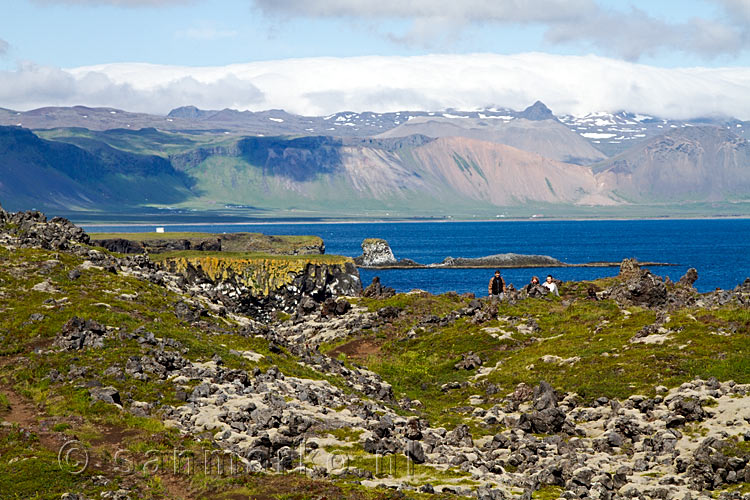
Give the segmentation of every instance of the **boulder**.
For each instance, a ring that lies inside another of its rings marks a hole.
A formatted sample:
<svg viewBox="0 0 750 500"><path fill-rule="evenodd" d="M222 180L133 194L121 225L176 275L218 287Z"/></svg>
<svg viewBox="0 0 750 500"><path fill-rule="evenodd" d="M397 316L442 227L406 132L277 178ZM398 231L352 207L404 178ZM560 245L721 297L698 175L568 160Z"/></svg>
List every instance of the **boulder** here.
<svg viewBox="0 0 750 500"><path fill-rule="evenodd" d="M174 305L174 313L178 319L188 322L193 322L198 320L202 316L206 316L208 312L196 305L187 303L187 302L180 300Z"/></svg>
<svg viewBox="0 0 750 500"><path fill-rule="evenodd" d="M533 398L533 405L535 410L540 411L557 407L557 398L551 385L545 381L543 381L534 389Z"/></svg>
<svg viewBox="0 0 750 500"><path fill-rule="evenodd" d="M566 420L566 415L560 408L555 407L523 414L518 421L517 428L528 433L556 433L562 431Z"/></svg>
<svg viewBox="0 0 750 500"><path fill-rule="evenodd" d="M363 267L371 267L390 266L398 263L387 241L379 238L368 238L363 241L361 246L363 251L362 255L354 259L357 265Z"/></svg>
<svg viewBox="0 0 750 500"><path fill-rule="evenodd" d="M385 320L391 320L397 318L402 310L394 306L385 306L377 311L378 317L379 317Z"/></svg>
<svg viewBox="0 0 750 500"><path fill-rule="evenodd" d="M454 369L459 370L473 370L483 365L483 363L480 357L476 354L471 351L463 355L463 359L454 365Z"/></svg>
<svg viewBox="0 0 750 500"><path fill-rule="evenodd" d="M121 238L112 238L110 239L92 240L92 244L103 248L111 252L115 252L123 254L142 254L146 252L142 243Z"/></svg>
<svg viewBox="0 0 750 500"><path fill-rule="evenodd" d="M638 306L650 308L658 308L667 304L668 296L666 284L661 277L654 275L649 271L640 269L636 261L632 259L624 259L621 265L619 277L624 280L608 289L608 296L623 306Z"/></svg>
<svg viewBox="0 0 750 500"><path fill-rule="evenodd" d="M411 440L407 442L404 454L415 463L420 464L424 463L426 460L426 456L422 444L418 441Z"/></svg>
<svg viewBox="0 0 750 500"><path fill-rule="evenodd" d="M95 387L90 389L89 393L93 402L100 401L110 404L114 404L121 405L121 401L119 392L112 385L107 387Z"/></svg>
<svg viewBox="0 0 750 500"><path fill-rule="evenodd" d="M637 259L625 259L621 262L618 277L626 280L631 278L640 276L641 269L638 263Z"/></svg>
<svg viewBox="0 0 750 500"><path fill-rule="evenodd" d="M347 300L343 299L336 300L332 298L327 298L321 306L320 315L324 318L330 318L346 314L351 308L351 304Z"/></svg>
<svg viewBox="0 0 750 500"><path fill-rule="evenodd" d="M522 293L529 297L541 297L546 295L549 293L549 289L543 287L539 284L533 285L530 284L523 288L522 289Z"/></svg>
<svg viewBox="0 0 750 500"><path fill-rule="evenodd" d="M405 437L410 440L414 441L418 441L422 439L423 435L421 431L421 427L420 422L418 418L412 418L408 420L407 425L405 431Z"/></svg>
<svg viewBox="0 0 750 500"><path fill-rule="evenodd" d="M696 282L698 278L698 274L696 268L691 268L687 270L685 275L681 277L678 283L680 285L688 286L692 287L695 282Z"/></svg>
<svg viewBox="0 0 750 500"><path fill-rule="evenodd" d="M378 276L375 276L369 286L365 288L362 295L368 298L373 298L382 299L392 297L396 293L394 289L389 287L383 287Z"/></svg>
<svg viewBox="0 0 750 500"><path fill-rule="evenodd" d="M452 446L474 447L474 445L470 430L468 426L464 424L460 424L452 431L446 434L445 440L445 444Z"/></svg>
<svg viewBox="0 0 750 500"><path fill-rule="evenodd" d="M677 415L683 417L687 421L703 421L706 417L706 413L698 400L680 397L670 402L669 408Z"/></svg>
<svg viewBox="0 0 750 500"><path fill-rule="evenodd" d="M69 320L64 324L56 341L56 344L65 350L79 350L86 347L99 348L104 346L103 340L106 333L106 328L95 321L91 320L85 320L76 316Z"/></svg>

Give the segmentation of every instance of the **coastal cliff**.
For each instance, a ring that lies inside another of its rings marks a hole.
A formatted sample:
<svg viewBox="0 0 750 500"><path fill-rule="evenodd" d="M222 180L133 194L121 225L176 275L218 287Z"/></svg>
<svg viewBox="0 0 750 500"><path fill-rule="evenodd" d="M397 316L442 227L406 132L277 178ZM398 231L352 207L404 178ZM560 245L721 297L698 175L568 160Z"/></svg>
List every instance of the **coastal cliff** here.
<svg viewBox="0 0 750 500"><path fill-rule="evenodd" d="M156 253L184 250L234 252L255 252L279 255L317 255L325 253L325 245L321 237L300 235L269 235L245 232L220 234L193 232L183 233L101 233L92 235L92 243L114 252L129 254Z"/></svg>
<svg viewBox="0 0 750 500"><path fill-rule="evenodd" d="M155 262L159 268L184 277L188 284L209 287L224 298L225 302L244 312L258 312L262 309L292 312L303 298L308 297L319 303L328 298L342 296L358 296L362 290L359 274L352 259L345 257L327 255L294 257L274 255L207 252L174 252L157 255Z"/></svg>

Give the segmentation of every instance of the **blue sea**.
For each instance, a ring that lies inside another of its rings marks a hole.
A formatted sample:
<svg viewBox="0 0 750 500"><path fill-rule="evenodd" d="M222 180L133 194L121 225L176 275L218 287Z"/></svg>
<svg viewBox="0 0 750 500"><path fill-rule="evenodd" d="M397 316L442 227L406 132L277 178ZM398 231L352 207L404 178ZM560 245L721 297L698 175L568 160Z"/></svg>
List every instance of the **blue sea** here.
<svg viewBox="0 0 750 500"><path fill-rule="evenodd" d="M651 267L653 273L676 280L690 267L695 267L700 275L695 287L704 292L718 288L733 288L750 275L750 220L740 219L710 220L522 221L392 223L338 223L199 225L164 225L167 232L197 231L218 233L229 232L259 232L269 234L317 235L325 239L326 253L353 256L361 254L362 239L373 237L387 239L397 259L408 258L424 264L442 261L446 257L478 257L505 252L548 255L568 263L603 261L619 262L624 258L634 257L641 261L671 262L675 267ZM376 274L384 284L400 291L408 291L416 288L435 293L450 291L485 294L492 269L416 269L412 270L361 270L362 283L366 286ZM562 280L580 280L617 275L618 268L604 268L507 269L502 271L506 282L519 286L526 284L532 275L544 276L551 274ZM154 226L104 226L84 227L89 232L126 232L155 231Z"/></svg>

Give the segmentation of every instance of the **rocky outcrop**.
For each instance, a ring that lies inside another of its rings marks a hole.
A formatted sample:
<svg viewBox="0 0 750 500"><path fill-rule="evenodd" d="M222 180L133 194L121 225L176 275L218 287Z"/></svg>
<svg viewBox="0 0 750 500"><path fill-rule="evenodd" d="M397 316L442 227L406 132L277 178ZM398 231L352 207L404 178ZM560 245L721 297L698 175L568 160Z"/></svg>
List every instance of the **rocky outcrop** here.
<svg viewBox="0 0 750 500"><path fill-rule="evenodd" d="M387 287L382 285L378 276L374 276L372 281L370 285L365 288L362 294L364 297L382 299L392 297L396 293L394 289L390 287Z"/></svg>
<svg viewBox="0 0 750 500"><path fill-rule="evenodd" d="M106 239L98 239L92 240L92 244L103 248L108 251L124 254L142 254L146 252L142 243L122 238L108 238Z"/></svg>
<svg viewBox="0 0 750 500"><path fill-rule="evenodd" d="M139 241L122 238L109 238L103 239L92 240L92 244L102 247L109 251L114 252L128 254L157 253L176 251L192 250L197 251L222 251L221 239L215 238L193 239L160 239L144 241Z"/></svg>
<svg viewBox="0 0 750 500"><path fill-rule="evenodd" d="M0 220L3 230L0 234L0 244L9 247L33 247L71 252L86 258L81 269L95 268L128 275L167 287L173 291L193 295L196 303L201 301L236 312L242 312L255 317L268 319L271 312L279 310L293 312L301 299L305 296L319 304L331 297L360 295L362 289L358 272L352 260L346 257L326 256L298 256L260 257L247 259L228 257L178 257L156 263L145 255L114 256L89 247L90 238L84 231L66 219L57 217L49 220L40 212L0 213ZM185 318L198 319L204 312L194 304L179 313ZM86 346L91 335L82 333L67 339L71 347L80 340ZM68 274L71 281L80 275L80 269L74 269Z"/></svg>
<svg viewBox="0 0 750 500"><path fill-rule="evenodd" d="M172 237L166 232L163 237L154 237L154 233L136 234L132 233L112 238L100 238L92 240L92 244L100 246L110 251L127 254L154 253L159 253L190 250L195 251L220 252L262 253L276 255L317 255L325 253L325 244L321 238L314 236L305 236L287 235L279 236L256 233L237 233L221 234L199 233L177 233Z"/></svg>
<svg viewBox="0 0 750 500"><path fill-rule="evenodd" d="M368 238L361 243L363 254L355 258L355 262L358 266L365 267L376 267L396 265L398 263L387 241L383 239L375 238Z"/></svg>
<svg viewBox="0 0 750 500"><path fill-rule="evenodd" d="M0 214L0 220L4 225L4 230L1 236L13 244L22 247L39 247L54 250L67 250L77 246L89 244L89 236L81 229L65 218L55 217L48 221L45 215L37 211L33 211L10 213L3 211Z"/></svg>
<svg viewBox="0 0 750 500"><path fill-rule="evenodd" d="M641 268L641 263L634 259L624 259L621 264L617 283L600 294L594 293L593 298L613 298L619 305L625 307L634 305L654 309L677 309L690 306L718 305L736 301L742 304L747 303L746 297L741 293L741 286L733 291L717 291L701 296L693 286L698 277L697 271L693 268L688 269L685 275L676 283L672 283L669 279L665 280L646 269Z"/></svg>
<svg viewBox="0 0 750 500"><path fill-rule="evenodd" d="M625 259L621 265L619 277L623 280L608 290L608 296L623 306L637 306L655 308L666 305L668 298L667 287L663 279L647 270L642 269L634 259Z"/></svg>
<svg viewBox="0 0 750 500"><path fill-rule="evenodd" d="M106 328L95 321L87 320L75 316L64 324L55 342L58 346L65 350L78 350L86 348L101 348L104 344L104 338L106 334Z"/></svg>
<svg viewBox="0 0 750 500"><path fill-rule="evenodd" d="M175 256L159 261L158 266L166 271L183 276L187 283L212 294L233 310L259 316L275 309L293 313L303 298L309 298L320 303L331 297L359 295L362 291L359 274L352 260L344 257L336 258L280 258L266 257L249 258L214 256L199 257L189 256Z"/></svg>

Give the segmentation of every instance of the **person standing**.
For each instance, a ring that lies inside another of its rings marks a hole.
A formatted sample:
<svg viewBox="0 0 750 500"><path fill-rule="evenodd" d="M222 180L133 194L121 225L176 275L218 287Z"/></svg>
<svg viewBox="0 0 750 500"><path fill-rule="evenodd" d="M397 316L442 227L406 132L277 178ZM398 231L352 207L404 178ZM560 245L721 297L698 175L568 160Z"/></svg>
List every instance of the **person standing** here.
<svg viewBox="0 0 750 500"><path fill-rule="evenodd" d="M549 290L550 293L559 296L559 292L557 284L553 281L553 279L552 275L548 275L546 279L545 283L542 284L543 287Z"/></svg>
<svg viewBox="0 0 750 500"><path fill-rule="evenodd" d="M499 270L496 270L488 285L488 294L490 297L502 300L504 298L505 288L505 283L503 279Z"/></svg>

